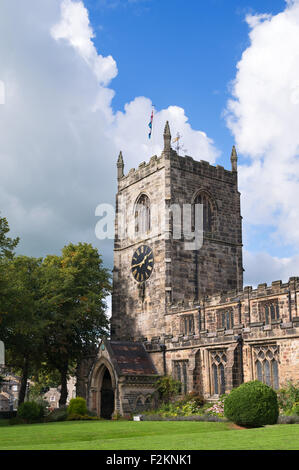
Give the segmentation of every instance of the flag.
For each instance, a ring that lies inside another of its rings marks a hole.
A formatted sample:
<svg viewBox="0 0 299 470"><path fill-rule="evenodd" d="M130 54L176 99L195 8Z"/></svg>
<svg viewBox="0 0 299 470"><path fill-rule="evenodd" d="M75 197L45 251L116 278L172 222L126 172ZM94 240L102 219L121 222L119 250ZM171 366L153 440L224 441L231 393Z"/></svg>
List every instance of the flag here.
<svg viewBox="0 0 299 470"><path fill-rule="evenodd" d="M152 131L153 115L153 110L152 110L150 123L148 125L150 129L150 131L148 135L149 140L151 137Z"/></svg>
<svg viewBox="0 0 299 470"><path fill-rule="evenodd" d="M176 138L174 138L172 142L174 142L172 143L178 142L181 137L181 136L178 132Z"/></svg>

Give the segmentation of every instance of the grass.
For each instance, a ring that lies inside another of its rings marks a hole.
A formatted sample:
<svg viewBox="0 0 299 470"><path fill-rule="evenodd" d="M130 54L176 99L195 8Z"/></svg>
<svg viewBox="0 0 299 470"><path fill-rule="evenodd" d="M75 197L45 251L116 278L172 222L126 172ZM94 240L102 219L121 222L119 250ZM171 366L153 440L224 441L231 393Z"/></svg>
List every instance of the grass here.
<svg viewBox="0 0 299 470"><path fill-rule="evenodd" d="M229 423L187 422L151 422L115 421L106 421L82 422L77 421L41 424L6 426L0 426L0 450L194 450L299 450L299 425L278 425L255 429L233 429Z"/></svg>

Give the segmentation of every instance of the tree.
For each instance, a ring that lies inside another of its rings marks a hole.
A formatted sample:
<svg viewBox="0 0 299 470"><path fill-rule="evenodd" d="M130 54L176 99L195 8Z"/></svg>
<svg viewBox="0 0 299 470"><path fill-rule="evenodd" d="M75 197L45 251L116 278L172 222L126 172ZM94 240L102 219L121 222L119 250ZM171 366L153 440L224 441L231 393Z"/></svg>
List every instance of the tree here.
<svg viewBox="0 0 299 470"><path fill-rule="evenodd" d="M105 312L106 308L105 298L111 289L109 272L102 265L102 260L97 249L86 243L80 243L76 245L71 243L63 248L61 256L49 256L45 258L43 265L42 283L43 287L44 305L48 310L47 316L49 320L45 333L44 341L46 346L47 364L59 370L61 378L61 387L60 406L65 405L67 398L67 383L69 368L82 359L99 342L100 338L108 334L108 319Z"/></svg>
<svg viewBox="0 0 299 470"><path fill-rule="evenodd" d="M19 242L19 238L13 239L7 236L8 232L10 231L8 223L6 218L0 216L0 311L1 309L1 304L3 307L4 300L8 300L7 297L9 294L7 281L5 275L6 269L6 265L9 260L13 258L15 248Z"/></svg>
<svg viewBox="0 0 299 470"><path fill-rule="evenodd" d="M12 258L14 251L15 248L19 242L19 238L12 239L7 236L7 233L10 231L8 223L6 218L4 218L0 217L0 259L7 258Z"/></svg>
<svg viewBox="0 0 299 470"><path fill-rule="evenodd" d="M54 370L50 370L45 362L41 364L41 368L34 373L30 377L34 384L30 386L29 395L29 400L39 399L43 398L43 395L48 392L50 388L58 388L60 381L60 377L59 373L56 369Z"/></svg>
<svg viewBox="0 0 299 470"><path fill-rule="evenodd" d="M16 256L6 262L4 275L6 283L6 295L0 306L0 337L5 343L7 351L7 365L13 369L21 371L21 384L19 394L19 404L23 403L26 394L28 377L35 370L39 367L44 354L44 345L42 333L48 320L43 315L41 300L40 277L42 259L31 258L24 256Z"/></svg>

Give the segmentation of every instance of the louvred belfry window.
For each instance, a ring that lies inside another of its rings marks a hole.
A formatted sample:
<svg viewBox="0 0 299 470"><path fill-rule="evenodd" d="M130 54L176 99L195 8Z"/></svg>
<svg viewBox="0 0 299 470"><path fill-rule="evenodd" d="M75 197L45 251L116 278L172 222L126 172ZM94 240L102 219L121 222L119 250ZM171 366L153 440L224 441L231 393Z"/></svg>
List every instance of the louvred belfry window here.
<svg viewBox="0 0 299 470"><path fill-rule="evenodd" d="M196 197L193 202L192 209L192 224L194 228L195 226L195 205L200 203L203 207L203 231L206 232L211 232L212 230L212 222L213 208L212 203L210 198L207 194L203 192L204 193L199 193Z"/></svg>
<svg viewBox="0 0 299 470"><path fill-rule="evenodd" d="M135 206L135 233L142 234L147 232L150 231L151 227L150 201L147 195L143 194L138 198L138 199Z"/></svg>

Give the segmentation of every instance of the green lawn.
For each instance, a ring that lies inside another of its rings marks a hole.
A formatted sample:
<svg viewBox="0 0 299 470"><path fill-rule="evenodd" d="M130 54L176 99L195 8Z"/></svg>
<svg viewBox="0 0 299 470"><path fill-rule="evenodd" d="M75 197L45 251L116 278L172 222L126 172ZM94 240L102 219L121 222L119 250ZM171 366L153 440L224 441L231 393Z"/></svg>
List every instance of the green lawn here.
<svg viewBox="0 0 299 470"><path fill-rule="evenodd" d="M299 424L267 426L263 428L242 430L232 429L228 423L186 422L148 422L117 421L67 422L28 425L0 426L0 450L103 450L231 450L299 450Z"/></svg>

